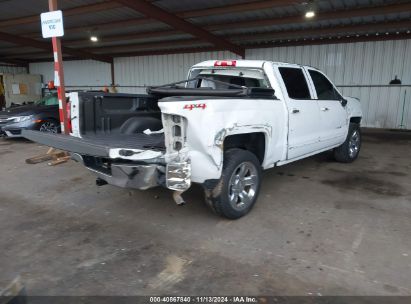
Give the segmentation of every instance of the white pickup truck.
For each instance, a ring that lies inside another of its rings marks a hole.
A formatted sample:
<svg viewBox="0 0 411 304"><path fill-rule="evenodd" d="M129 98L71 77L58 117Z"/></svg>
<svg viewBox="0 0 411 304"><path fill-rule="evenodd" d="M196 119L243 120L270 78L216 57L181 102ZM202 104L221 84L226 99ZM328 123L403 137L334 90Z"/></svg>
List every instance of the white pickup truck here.
<svg viewBox="0 0 411 304"><path fill-rule="evenodd" d="M188 80L172 84L148 88L148 95L108 94L97 92L79 92L69 93L71 129L71 135L50 134L33 131L24 131L23 135L31 140L71 152L74 159L81 162L98 176L97 185L109 184L145 190L157 186L164 186L174 191L173 198L179 204L185 203L181 194L189 188L192 182L203 184L207 204L218 214L231 219L236 219L248 213L256 202L262 181L262 170L289 163L333 148L336 161L350 163L358 157L361 145L360 123L362 116L360 104L357 99L343 96L322 72L312 67L286 63L252 60L228 60L224 61L206 61L195 65L189 70Z"/></svg>

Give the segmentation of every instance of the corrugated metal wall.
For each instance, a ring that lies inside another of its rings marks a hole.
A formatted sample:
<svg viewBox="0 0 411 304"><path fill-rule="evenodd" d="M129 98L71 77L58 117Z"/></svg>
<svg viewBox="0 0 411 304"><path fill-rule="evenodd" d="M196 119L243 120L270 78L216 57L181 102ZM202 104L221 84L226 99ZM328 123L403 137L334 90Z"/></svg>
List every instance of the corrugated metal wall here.
<svg viewBox="0 0 411 304"><path fill-rule="evenodd" d="M100 89L105 86L111 84L111 69L110 64L91 60L78 60L74 61L68 61L64 62L64 67L65 83L68 89L82 89L87 90ZM54 66L53 62L43 62L39 63L30 63L30 74L39 74L43 75L43 82L47 82L54 79Z"/></svg>
<svg viewBox="0 0 411 304"><path fill-rule="evenodd" d="M297 63L314 66L325 72L341 90L344 95L356 97L360 99L364 113L363 125L371 127L386 128L399 128L401 124L411 130L411 113L410 109L411 99L411 40L397 40L395 41L373 42L364 42L345 44L318 45L274 48L256 49L247 50L246 55L247 59L261 59ZM402 84L407 86L396 87L387 85L396 75L402 80Z"/></svg>
<svg viewBox="0 0 411 304"><path fill-rule="evenodd" d="M25 67L20 67L4 66L0 65L0 74L23 74L27 73L27 71Z"/></svg>
<svg viewBox="0 0 411 304"><path fill-rule="evenodd" d="M361 101L364 113L363 125L371 127L388 128L401 128L400 124L411 130L411 40L398 40L396 41L370 42L273 48L255 49L246 50L246 59L259 59L291 62L314 66L325 72L340 88L344 95L358 97ZM230 52L206 52L186 54L163 55L119 58L115 58L115 83L120 85L119 91L126 93L145 93L145 86L163 84L184 79L190 66L201 61L211 59L233 59L238 57ZM65 72L66 84L73 86L86 85L88 89L111 84L110 65L90 60L65 62ZM32 63L29 71L34 74L42 74L44 81L54 78L52 63ZM396 75L402 80L403 86L399 87L387 86Z"/></svg>
<svg viewBox="0 0 411 304"><path fill-rule="evenodd" d="M239 58L231 52L220 51L222 52L207 52L183 54L161 55L135 57L115 58L114 62L115 66L115 82L120 85L119 91L126 93L145 93L145 86L163 84L186 79L188 70L191 66L199 62L210 59ZM141 86L139 87L131 87L133 86Z"/></svg>

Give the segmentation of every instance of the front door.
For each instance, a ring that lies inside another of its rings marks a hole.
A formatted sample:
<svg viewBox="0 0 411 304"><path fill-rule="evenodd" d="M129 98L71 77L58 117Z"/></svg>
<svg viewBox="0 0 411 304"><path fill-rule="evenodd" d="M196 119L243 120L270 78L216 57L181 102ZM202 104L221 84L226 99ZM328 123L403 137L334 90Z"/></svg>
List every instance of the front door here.
<svg viewBox="0 0 411 304"><path fill-rule="evenodd" d="M321 129L319 108L317 100L312 98L304 70L298 67L279 67L279 71L282 79L284 87L283 91L288 93L288 97L287 104L289 119L288 150L287 159L294 159L314 152L320 149L320 135Z"/></svg>
<svg viewBox="0 0 411 304"><path fill-rule="evenodd" d="M320 72L312 69L308 69L309 76L310 75L315 92L315 98L317 98L320 111L320 119L322 127L321 138L322 145L326 148L327 147L340 144L344 141L347 134L348 126L348 122L346 108L341 104L342 97L331 82Z"/></svg>

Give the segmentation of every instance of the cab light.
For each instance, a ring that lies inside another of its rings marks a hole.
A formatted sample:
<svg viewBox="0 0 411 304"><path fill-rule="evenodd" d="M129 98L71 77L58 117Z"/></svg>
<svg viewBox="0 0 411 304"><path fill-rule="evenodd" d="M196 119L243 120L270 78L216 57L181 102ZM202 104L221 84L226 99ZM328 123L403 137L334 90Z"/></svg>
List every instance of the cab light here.
<svg viewBox="0 0 411 304"><path fill-rule="evenodd" d="M216 61L214 65L215 66L234 66L235 68L236 64L236 60L227 60L223 61Z"/></svg>

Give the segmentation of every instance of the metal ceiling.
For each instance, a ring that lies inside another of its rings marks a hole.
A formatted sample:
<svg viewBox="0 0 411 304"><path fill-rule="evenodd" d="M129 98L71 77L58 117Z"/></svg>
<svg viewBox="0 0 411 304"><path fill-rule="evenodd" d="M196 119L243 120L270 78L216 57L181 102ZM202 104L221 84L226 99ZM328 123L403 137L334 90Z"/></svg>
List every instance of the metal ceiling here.
<svg viewBox="0 0 411 304"><path fill-rule="evenodd" d="M70 49L85 50L89 53L102 54L107 57L167 53L206 49L222 50L234 45L241 53L241 48L275 46L290 44L317 44L326 39L336 40L340 39L356 41L390 39L406 39L411 36L411 1L373 0L276 0L207 0L137 0L133 1L83 0L60 0L59 5L63 11L66 34L63 39L63 46ZM39 14L48 10L48 0L7 0L0 3L0 62L23 64L31 62L51 59L51 52L33 45L32 40L49 42L41 38ZM129 3L140 3L144 6L148 5L150 19L140 12L138 6ZM310 7L316 11L316 16L312 20L304 18L304 14ZM89 39L92 34L99 38L99 42L93 43ZM69 51L65 54L68 59L78 53Z"/></svg>

